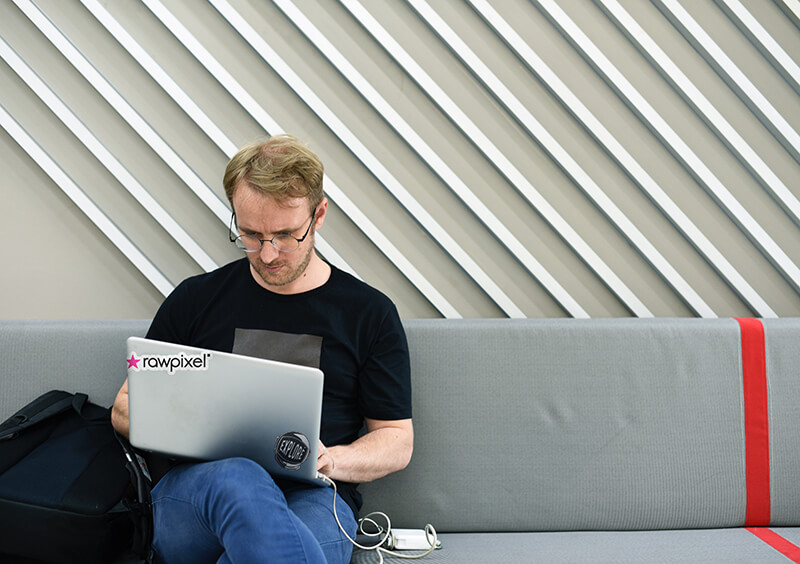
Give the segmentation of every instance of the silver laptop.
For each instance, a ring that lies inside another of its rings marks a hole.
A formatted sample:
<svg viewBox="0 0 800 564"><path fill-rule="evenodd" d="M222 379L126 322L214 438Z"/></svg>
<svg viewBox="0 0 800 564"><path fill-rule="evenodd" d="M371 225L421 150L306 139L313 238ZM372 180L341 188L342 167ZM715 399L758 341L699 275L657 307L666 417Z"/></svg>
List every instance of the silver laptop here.
<svg viewBox="0 0 800 564"><path fill-rule="evenodd" d="M324 373L315 368L178 345L131 336L127 341L127 358L129 390L130 443L137 448L178 458L214 460L232 457L246 457L260 464L274 476L324 485L316 476Z"/></svg>

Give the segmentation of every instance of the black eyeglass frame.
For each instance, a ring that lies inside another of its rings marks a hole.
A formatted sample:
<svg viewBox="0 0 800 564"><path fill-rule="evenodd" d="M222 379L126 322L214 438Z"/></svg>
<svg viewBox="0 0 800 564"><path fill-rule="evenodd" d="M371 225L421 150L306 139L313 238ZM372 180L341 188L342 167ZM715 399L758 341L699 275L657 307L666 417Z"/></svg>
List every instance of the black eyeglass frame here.
<svg viewBox="0 0 800 564"><path fill-rule="evenodd" d="M231 220L229 228L229 240L234 243L238 240L242 240L244 236L260 242L259 248L251 250L237 245L237 248L249 253L260 252L265 242L269 242L275 249L282 253L290 253L296 251L300 245L307 237L314 222L317 209L316 207L312 213L311 220L303 236L299 239L290 234L279 234L270 239L260 239L253 235L245 234L241 234L236 237L231 236L234 232L235 218L235 212L232 212ZM284 250L278 247L273 241L277 238L289 238L293 239L297 242L297 246L291 250Z"/></svg>

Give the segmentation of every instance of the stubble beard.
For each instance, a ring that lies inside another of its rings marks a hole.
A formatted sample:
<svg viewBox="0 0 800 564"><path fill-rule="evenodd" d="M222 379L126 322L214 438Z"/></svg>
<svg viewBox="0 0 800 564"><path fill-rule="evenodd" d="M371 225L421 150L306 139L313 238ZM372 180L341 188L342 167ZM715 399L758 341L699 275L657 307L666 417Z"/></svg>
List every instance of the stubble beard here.
<svg viewBox="0 0 800 564"><path fill-rule="evenodd" d="M313 233L309 234L310 243L308 249L300 262L293 268L291 268L291 262L287 263L283 263L283 254L279 255L277 259L268 265L261 260L259 256L249 256L248 258L252 267L267 286L281 287L290 284L298 279L306 270L311 260L314 249L313 243L314 243ZM267 266L281 266L283 267L278 273L272 273L267 270ZM288 253L287 256L291 258L294 253Z"/></svg>

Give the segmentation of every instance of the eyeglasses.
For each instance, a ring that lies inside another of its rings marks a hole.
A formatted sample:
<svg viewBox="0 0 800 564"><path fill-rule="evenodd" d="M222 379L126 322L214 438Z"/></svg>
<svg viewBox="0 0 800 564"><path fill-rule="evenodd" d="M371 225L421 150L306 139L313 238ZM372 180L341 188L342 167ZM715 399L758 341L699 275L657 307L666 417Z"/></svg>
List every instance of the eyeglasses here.
<svg viewBox="0 0 800 564"><path fill-rule="evenodd" d="M235 217L235 213L232 214L229 230L229 239L240 249L250 253L257 252L261 250L263 243L268 242L274 246L279 252L286 253L290 253L296 251L309 234L311 225L314 223L315 215L317 210L315 209L311 216L311 220L303 236L299 239L289 234L279 234L270 239L260 239L254 235L244 234L234 238L232 235Z"/></svg>

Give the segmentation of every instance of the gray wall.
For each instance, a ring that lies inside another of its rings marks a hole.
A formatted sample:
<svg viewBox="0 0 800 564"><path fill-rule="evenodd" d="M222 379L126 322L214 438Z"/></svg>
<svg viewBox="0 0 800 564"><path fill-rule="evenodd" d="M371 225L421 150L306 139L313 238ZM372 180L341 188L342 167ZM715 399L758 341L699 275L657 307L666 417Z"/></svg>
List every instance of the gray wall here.
<svg viewBox="0 0 800 564"><path fill-rule="evenodd" d="M76 318L151 317L167 291L183 278L237 258L227 239L228 211L221 188L222 169L236 147L259 136L287 130L308 141L325 162L330 209L317 250L393 297L405 317L795 316L800 314L800 68L798 0L594 1L355 0L141 0L10 0L0 3L0 260L0 315L4 318Z"/></svg>

